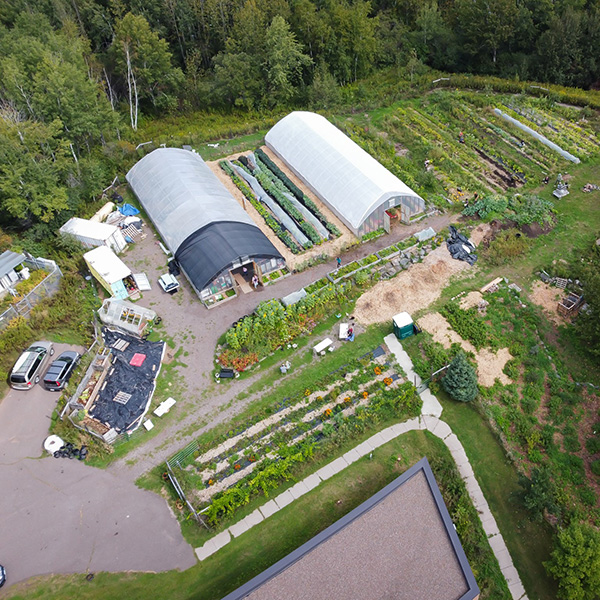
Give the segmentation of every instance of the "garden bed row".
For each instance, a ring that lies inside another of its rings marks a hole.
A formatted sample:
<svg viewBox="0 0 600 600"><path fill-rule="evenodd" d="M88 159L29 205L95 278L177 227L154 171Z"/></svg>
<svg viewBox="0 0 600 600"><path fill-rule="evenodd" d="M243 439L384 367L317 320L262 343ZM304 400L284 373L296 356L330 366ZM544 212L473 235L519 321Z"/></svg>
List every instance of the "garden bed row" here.
<svg viewBox="0 0 600 600"><path fill-rule="evenodd" d="M335 225L328 221L313 202L279 169L260 148L255 154L241 155L238 159L231 162L223 161L219 163L221 167L264 219L267 224L293 253L298 253L342 234Z"/></svg>
<svg viewBox="0 0 600 600"><path fill-rule="evenodd" d="M199 447L183 464L179 460L174 473L195 509L203 513L209 524L215 526L257 495L266 495L283 482L300 475L308 466L316 452L320 453L348 438L354 437L380 420L415 416L420 410L420 400L413 385L403 381L389 361L389 357L382 351L374 354L369 353L328 375L309 389L299 390L295 396L285 400L274 415L255 423L219 444L201 451Z"/></svg>

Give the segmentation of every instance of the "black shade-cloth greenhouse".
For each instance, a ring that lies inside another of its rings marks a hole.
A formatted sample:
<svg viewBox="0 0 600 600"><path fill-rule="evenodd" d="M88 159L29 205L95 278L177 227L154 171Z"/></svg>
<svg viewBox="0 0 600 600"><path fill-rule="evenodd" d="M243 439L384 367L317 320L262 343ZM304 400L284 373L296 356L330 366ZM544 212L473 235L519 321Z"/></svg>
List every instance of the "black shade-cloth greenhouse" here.
<svg viewBox="0 0 600 600"><path fill-rule="evenodd" d="M205 288L222 272L232 267L234 263L242 258L282 258L279 252L258 227L244 223L236 222L220 221L208 225L190 235L180 246L175 255L176 260L192 282L197 290L201 290Z"/></svg>

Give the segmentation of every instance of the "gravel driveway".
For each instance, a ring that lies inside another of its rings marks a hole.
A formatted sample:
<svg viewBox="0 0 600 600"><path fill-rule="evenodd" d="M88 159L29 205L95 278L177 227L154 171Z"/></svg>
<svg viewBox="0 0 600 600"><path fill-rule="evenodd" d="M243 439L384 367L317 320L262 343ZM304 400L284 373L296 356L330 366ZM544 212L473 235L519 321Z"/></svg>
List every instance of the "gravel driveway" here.
<svg viewBox="0 0 600 600"><path fill-rule="evenodd" d="M183 540L178 523L162 497L136 487L131 478L121 478L112 473L88 467L80 461L43 456L42 444L48 433L50 418L59 394L45 391L39 384L28 391L10 391L0 404L0 562L7 568L7 586L40 574L97 571L154 570L185 569L196 563L192 548ZM70 347L63 344L55 344L56 355Z"/></svg>

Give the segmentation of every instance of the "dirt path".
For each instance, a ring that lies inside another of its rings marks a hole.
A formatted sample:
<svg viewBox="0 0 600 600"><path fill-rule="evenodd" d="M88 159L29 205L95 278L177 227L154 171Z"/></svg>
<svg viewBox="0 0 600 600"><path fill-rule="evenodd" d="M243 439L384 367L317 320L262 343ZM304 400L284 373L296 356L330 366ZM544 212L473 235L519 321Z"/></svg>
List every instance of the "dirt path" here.
<svg viewBox="0 0 600 600"><path fill-rule="evenodd" d="M140 304L151 308L163 317L165 328L177 346L184 346L184 356L180 358L185 364L176 368L179 381L185 382L184 390L177 399L178 403L171 416L172 422L158 434L111 465L110 470L126 472L131 477L136 478L187 444L204 431L230 419L240 412L251 402L251 398L232 403L237 395L251 385L254 378L228 385L217 386L211 379L215 349L218 339L231 324L241 317L252 312L261 301L286 295L301 288L333 271L336 263L332 261L291 276L276 284L242 296L210 310L201 305L189 286L185 283L183 291L172 297L163 293L154 285L151 291L145 292ZM457 219L453 214L435 215L409 226L399 226L393 229L390 235L383 236L367 244L363 244L342 256L345 264L362 258L428 227L440 230ZM164 269L155 267L167 262L158 245L158 241L150 232L147 238L126 254L124 260L135 272L145 270L153 283ZM176 420L177 414L185 416ZM256 379L264 374L258 372Z"/></svg>
<svg viewBox="0 0 600 600"><path fill-rule="evenodd" d="M550 286L541 281L537 281L533 283L531 292L529 296L532 302L541 306L548 319L555 325L561 325L565 322L557 311L557 306L559 301L565 294L558 288Z"/></svg>

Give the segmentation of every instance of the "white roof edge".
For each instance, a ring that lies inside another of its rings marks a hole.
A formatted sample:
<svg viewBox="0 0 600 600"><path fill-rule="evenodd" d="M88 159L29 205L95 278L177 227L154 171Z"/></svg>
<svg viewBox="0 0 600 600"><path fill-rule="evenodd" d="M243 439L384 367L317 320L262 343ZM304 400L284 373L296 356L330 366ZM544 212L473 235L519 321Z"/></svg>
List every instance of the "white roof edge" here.
<svg viewBox="0 0 600 600"><path fill-rule="evenodd" d="M102 276L107 283L112 284L119 281L132 274L131 270L127 266L111 249L106 246L99 246L83 255L85 261Z"/></svg>

